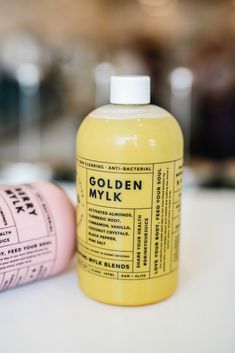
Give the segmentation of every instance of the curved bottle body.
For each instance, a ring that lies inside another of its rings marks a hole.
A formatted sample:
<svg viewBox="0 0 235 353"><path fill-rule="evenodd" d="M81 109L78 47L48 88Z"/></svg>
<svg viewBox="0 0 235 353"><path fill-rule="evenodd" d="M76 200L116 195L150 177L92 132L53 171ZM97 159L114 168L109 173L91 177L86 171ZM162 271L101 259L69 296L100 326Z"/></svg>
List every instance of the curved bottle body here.
<svg viewBox="0 0 235 353"><path fill-rule="evenodd" d="M77 215L78 233L78 271L80 286L89 296L103 302L120 305L138 305L151 303L164 299L173 293L177 285L178 269L178 245L180 221L180 208L183 144L181 131L175 119L163 109L152 105L138 106L124 106L108 105L95 110L83 121L77 136L77 173L78 205Z"/></svg>
<svg viewBox="0 0 235 353"><path fill-rule="evenodd" d="M74 254L75 242L75 212L72 204L62 189L53 184L44 182L19 185L0 185L0 192L0 291L55 275L65 269Z"/></svg>

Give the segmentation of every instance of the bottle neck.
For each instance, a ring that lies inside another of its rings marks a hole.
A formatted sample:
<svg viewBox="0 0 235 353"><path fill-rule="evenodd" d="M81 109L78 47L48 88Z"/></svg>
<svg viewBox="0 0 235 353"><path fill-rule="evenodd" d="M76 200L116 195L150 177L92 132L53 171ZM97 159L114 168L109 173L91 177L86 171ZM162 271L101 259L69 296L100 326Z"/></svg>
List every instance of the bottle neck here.
<svg viewBox="0 0 235 353"><path fill-rule="evenodd" d="M134 107L132 108L137 107L144 107L149 105L151 104L142 103L144 104L137 104L133 103L123 104L119 103L121 104L114 103L110 103L110 105L118 107Z"/></svg>

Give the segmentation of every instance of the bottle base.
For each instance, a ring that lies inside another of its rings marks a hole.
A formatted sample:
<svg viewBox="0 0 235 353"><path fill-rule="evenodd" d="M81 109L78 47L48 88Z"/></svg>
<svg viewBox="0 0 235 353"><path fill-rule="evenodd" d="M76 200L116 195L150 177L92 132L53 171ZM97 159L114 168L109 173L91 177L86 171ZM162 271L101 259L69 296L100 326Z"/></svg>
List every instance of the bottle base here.
<svg viewBox="0 0 235 353"><path fill-rule="evenodd" d="M79 267L79 272L78 276L80 288L84 293L86 295L92 299L102 303L118 306L141 306L148 305L163 301L173 295L177 288L178 276L178 272L177 270L167 275L162 277L136 281L132 280L115 280L107 278L102 278L96 275L94 275Z"/></svg>

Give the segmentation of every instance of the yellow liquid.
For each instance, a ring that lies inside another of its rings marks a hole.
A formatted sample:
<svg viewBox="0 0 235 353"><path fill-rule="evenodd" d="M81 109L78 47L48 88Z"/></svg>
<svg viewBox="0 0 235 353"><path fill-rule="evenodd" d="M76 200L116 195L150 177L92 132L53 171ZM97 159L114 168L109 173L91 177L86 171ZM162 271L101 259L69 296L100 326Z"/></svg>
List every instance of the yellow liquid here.
<svg viewBox="0 0 235 353"><path fill-rule="evenodd" d="M160 108L152 106L132 107L122 107L115 113L116 106L108 105L94 112L83 121L77 136L77 187L78 197L77 218L78 274L81 289L89 296L101 302L119 305L144 305L165 299L173 293L177 287L178 269L178 245L180 226L180 209L183 142L181 131L175 119L168 113Z"/></svg>

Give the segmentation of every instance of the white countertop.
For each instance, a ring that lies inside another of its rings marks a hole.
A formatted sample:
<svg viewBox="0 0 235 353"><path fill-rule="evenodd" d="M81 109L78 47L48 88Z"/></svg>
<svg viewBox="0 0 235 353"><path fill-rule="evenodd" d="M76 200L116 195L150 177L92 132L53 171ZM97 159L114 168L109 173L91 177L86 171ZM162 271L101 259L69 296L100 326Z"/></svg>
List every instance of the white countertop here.
<svg viewBox="0 0 235 353"><path fill-rule="evenodd" d="M74 268L55 278L0 293L0 353L114 353L118 352L131 353L234 353L235 349L235 191L191 191L185 190L183 198L181 249L181 267L179 288L174 296L158 304L140 307L117 307L96 302L86 297L78 287Z"/></svg>

